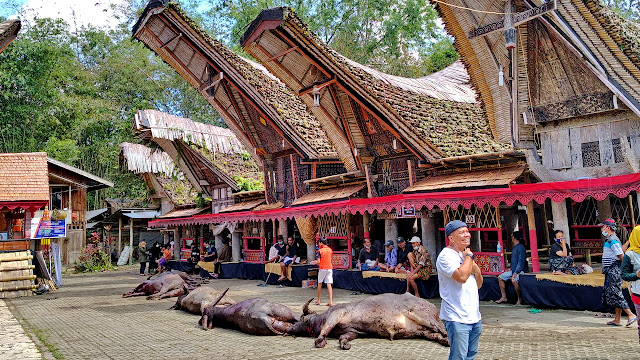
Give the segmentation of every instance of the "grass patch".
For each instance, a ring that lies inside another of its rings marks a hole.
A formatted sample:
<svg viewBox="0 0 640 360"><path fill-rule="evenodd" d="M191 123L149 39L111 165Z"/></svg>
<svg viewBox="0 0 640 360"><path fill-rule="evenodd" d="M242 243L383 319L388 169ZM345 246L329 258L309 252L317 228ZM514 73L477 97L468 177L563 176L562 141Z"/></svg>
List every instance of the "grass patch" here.
<svg viewBox="0 0 640 360"><path fill-rule="evenodd" d="M36 336L40 343L45 346L54 358L58 360L63 360L64 356L60 353L59 349L52 344L48 341L48 337L44 330L37 328L24 319L24 325L25 325L34 336Z"/></svg>

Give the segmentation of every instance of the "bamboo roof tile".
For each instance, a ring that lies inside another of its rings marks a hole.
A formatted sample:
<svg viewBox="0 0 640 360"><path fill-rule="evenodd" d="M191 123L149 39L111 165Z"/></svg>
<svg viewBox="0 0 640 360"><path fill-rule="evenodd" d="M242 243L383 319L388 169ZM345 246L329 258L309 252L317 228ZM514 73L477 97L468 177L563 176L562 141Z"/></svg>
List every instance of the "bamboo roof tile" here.
<svg viewBox="0 0 640 360"><path fill-rule="evenodd" d="M311 192L296 199L292 204L292 206L314 203L336 201L349 198L366 187L365 183L345 186L340 186L327 189L317 190L311 191Z"/></svg>
<svg viewBox="0 0 640 360"><path fill-rule="evenodd" d="M199 214L200 214L211 209L208 207L201 207L203 208L195 207L197 208L175 209L170 211L165 214L158 217L158 218L162 219L169 218L175 218L188 217Z"/></svg>
<svg viewBox="0 0 640 360"><path fill-rule="evenodd" d="M288 141L301 145L307 156L313 158L336 158L335 149L317 120L308 110L301 100L297 97L280 81L259 64L243 58L226 47L207 33L191 20L177 4L164 1L151 1L134 27L133 31L134 35L155 51L151 45L145 41L144 37L140 30L150 22L149 18L162 12L166 16L185 26L193 32L197 45L201 47L202 53L210 53L215 55L214 62L224 62L225 76L232 77L237 86L250 96L255 96L254 101L259 104L264 104L268 107L267 112L274 115L271 119L289 137ZM172 66L179 71L181 67L174 63ZM186 79L190 78L186 74L182 74ZM229 74L230 68L235 73ZM166 62L172 59L164 58Z"/></svg>
<svg viewBox="0 0 640 360"><path fill-rule="evenodd" d="M481 152L496 152L510 149L510 145L496 141L492 136L486 116L480 105L475 100L475 93L468 82L468 76L461 63L456 63L443 71L422 78L412 79L386 74L348 59L323 43L291 9L286 8L267 9L269 19L280 17L278 29L284 31L296 40L296 45L302 47L324 66L339 73L335 76L349 79L349 83L359 87L356 91L365 97L376 99L378 109L383 113L389 114L387 120L394 126L401 130L401 135L413 144L424 144L424 153L426 157L433 157L433 150L426 150L427 147L433 148L442 156L451 156L466 155ZM260 15L249 27L242 40L245 47L262 20Z"/></svg>
<svg viewBox="0 0 640 360"><path fill-rule="evenodd" d="M21 28L21 20L8 20L0 23L0 52L2 52L16 37L18 33Z"/></svg>
<svg viewBox="0 0 640 360"><path fill-rule="evenodd" d="M266 202L267 201L263 198L264 199L251 200L234 204L219 211L219 213L223 213L241 211L245 211L252 210L258 206Z"/></svg>
<svg viewBox="0 0 640 360"><path fill-rule="evenodd" d="M6 153L0 154L0 202L25 201L49 201L49 184L47 154L43 152L36 153Z"/></svg>
<svg viewBox="0 0 640 360"><path fill-rule="evenodd" d="M502 167L454 173L450 173L428 177L402 191L406 193L417 192L423 192L441 190L480 188L503 187L513 183L519 177L520 177L527 168L526 164L507 167Z"/></svg>

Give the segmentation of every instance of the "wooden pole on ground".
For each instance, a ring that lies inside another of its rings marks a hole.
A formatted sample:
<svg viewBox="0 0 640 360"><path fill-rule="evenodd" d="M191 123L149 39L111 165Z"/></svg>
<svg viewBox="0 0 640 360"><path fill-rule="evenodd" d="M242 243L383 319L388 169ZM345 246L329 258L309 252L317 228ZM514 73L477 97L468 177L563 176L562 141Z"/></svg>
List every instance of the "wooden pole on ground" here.
<svg viewBox="0 0 640 360"><path fill-rule="evenodd" d="M134 222L133 218L130 218L129 221L130 221L129 230L129 244L130 248L129 257L129 265L132 265L133 255L133 228Z"/></svg>
<svg viewBox="0 0 640 360"><path fill-rule="evenodd" d="M119 257L121 253L121 249L122 231L122 218L121 214L118 218L118 246L117 251L118 257Z"/></svg>
<svg viewBox="0 0 640 360"><path fill-rule="evenodd" d="M632 230L636 227L637 224L636 223L634 210L633 205L633 198L631 193L627 196L629 210L630 222L632 227L631 231Z"/></svg>
<svg viewBox="0 0 640 360"><path fill-rule="evenodd" d="M534 200L531 200L527 205L526 209L527 217L529 232L529 236L531 255L532 267L533 272L536 273L540 271L538 250L537 241L537 234L535 221L534 210Z"/></svg>

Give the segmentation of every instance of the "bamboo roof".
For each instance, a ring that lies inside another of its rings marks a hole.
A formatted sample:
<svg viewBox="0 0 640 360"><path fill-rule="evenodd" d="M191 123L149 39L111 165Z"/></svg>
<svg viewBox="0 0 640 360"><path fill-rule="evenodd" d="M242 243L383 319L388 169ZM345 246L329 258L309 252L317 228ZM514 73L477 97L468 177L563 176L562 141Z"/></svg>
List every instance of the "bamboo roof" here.
<svg viewBox="0 0 640 360"><path fill-rule="evenodd" d="M333 101L329 95L323 96L321 103L326 106L328 113L335 112L334 120L349 116L348 111L332 110L345 104L333 105L341 101L340 95L344 93L365 107L367 111L385 123L385 127L397 133L396 137L403 142L422 159L431 160L446 156L465 155L480 152L495 152L509 149L509 145L494 140L483 110L474 100L473 90L466 82L466 76L462 64L454 64L444 71L417 79L404 78L383 73L348 59L323 43L291 9L282 7L263 11L250 25L241 40L244 48L281 79L287 78L287 84L302 95L307 93L305 89L337 83ZM316 77L306 75L315 73Z"/></svg>
<svg viewBox="0 0 640 360"><path fill-rule="evenodd" d="M303 158L336 158L336 152L326 133L306 107L286 86L262 67L241 57L227 48L204 31L183 12L178 5L164 1L151 1L133 29L134 36L155 52L185 78L209 101L247 149L256 149L250 152L259 161L257 154L273 152L294 148ZM278 140L265 138L264 133Z"/></svg>
<svg viewBox="0 0 640 360"><path fill-rule="evenodd" d="M521 164L513 166L493 168L431 176L426 178L403 190L404 193L421 192L464 189L479 188L505 187L515 182L515 180L521 176L527 168L527 164Z"/></svg>
<svg viewBox="0 0 640 360"><path fill-rule="evenodd" d="M43 152L37 153L6 153L0 154L0 202L49 201L49 182L48 175L47 154Z"/></svg>
<svg viewBox="0 0 640 360"><path fill-rule="evenodd" d="M21 28L21 20L8 20L0 23L0 53L16 38L18 33Z"/></svg>
<svg viewBox="0 0 640 360"><path fill-rule="evenodd" d="M292 203L292 206L297 206L305 204L337 201L350 198L355 195L366 187L366 184L360 182L360 184L341 186L324 189L314 190L309 193L298 198Z"/></svg>
<svg viewBox="0 0 640 360"><path fill-rule="evenodd" d="M533 142L535 117L526 122L523 112L531 118L536 106L550 106L554 108L579 108L581 103L604 103L607 96L610 101L614 95L640 117L640 25L627 21L602 5L600 0L556 0L556 9L516 26L517 34L515 54L518 68L517 78L517 119L512 120L509 112L512 97L506 85L506 78L509 67L509 55L505 47L504 32L500 30L481 36L472 37L470 33L475 29L502 21L505 10L505 1L480 0L447 0L434 3L448 33L455 38L454 45L471 76L471 81L486 112L492 131L498 140L519 142L519 138ZM536 99L535 92L540 86L543 94L548 92L539 85L545 86L553 92L553 86L561 95L554 102L543 99ZM527 2L517 0L515 12L522 12L544 4L541 0ZM619 109L612 105L589 108L570 117L583 116L595 111ZM505 73L505 87L499 84L500 66ZM542 74L549 85L536 83L538 74ZM550 120L567 118L560 115ZM593 99L601 94L603 99ZM602 88L610 93L603 93Z"/></svg>

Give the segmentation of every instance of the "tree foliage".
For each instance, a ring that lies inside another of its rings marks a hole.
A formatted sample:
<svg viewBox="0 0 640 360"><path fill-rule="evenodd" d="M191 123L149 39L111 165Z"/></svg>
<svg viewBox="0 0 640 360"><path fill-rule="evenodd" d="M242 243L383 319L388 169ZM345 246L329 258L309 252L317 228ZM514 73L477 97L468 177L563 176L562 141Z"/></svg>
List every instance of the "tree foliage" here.
<svg viewBox="0 0 640 360"><path fill-rule="evenodd" d="M207 1L183 0L181 2L191 15L209 31L236 51L241 51L238 41L251 21L256 18L262 9L280 6L290 6L310 27L319 38L340 53L353 60L385 72L410 77L419 77L441 69L457 59L457 55L453 58L441 54L455 54L452 43L437 24L437 14L427 0L327 0L323 1L311 0L211 0ZM441 62L446 58L451 62Z"/></svg>

